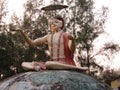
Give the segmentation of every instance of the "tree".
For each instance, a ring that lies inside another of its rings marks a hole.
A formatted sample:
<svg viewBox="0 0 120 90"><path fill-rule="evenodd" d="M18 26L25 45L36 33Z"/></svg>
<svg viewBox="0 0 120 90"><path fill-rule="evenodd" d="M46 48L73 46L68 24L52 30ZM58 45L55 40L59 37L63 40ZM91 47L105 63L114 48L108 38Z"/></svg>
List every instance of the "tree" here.
<svg viewBox="0 0 120 90"><path fill-rule="evenodd" d="M0 24L4 23L3 20L3 19L6 15L7 14L7 10L6 6L7 4L6 0L0 0L0 12L1 10L0 15Z"/></svg>
<svg viewBox="0 0 120 90"><path fill-rule="evenodd" d="M6 8L7 4L6 0L0 0L0 43L1 41L0 46L0 67L1 65L0 72L0 76L4 74L2 73L5 72L3 68L4 66L3 62L4 63L6 62L2 60L3 56L6 54L5 50L7 49L3 46L7 45L4 43L4 39L7 33L6 34L7 28L4 22L4 19L7 13L7 6ZM0 78L1 80L1 76Z"/></svg>
<svg viewBox="0 0 120 90"><path fill-rule="evenodd" d="M39 8L40 4L41 6L41 1L37 0L37 1L32 0L28 0L26 4L25 2L25 10L23 18L23 20L19 18L14 14L12 17L12 23L9 25L13 25L13 28L17 29L18 28L23 29L26 34L32 39L37 39L35 38L41 37L47 33L48 29L47 25L48 25L47 19L46 18ZM49 58L45 58L47 57L45 53L46 47L47 49L46 45L39 47L40 46L36 47L32 47L27 45L25 41L24 42L20 40L19 39L18 45L21 44L23 45L20 47L24 47L24 51L23 49L24 55L23 54L24 60L21 61L29 61L27 62L34 61L45 61ZM22 39L23 40L22 36L20 36ZM19 46L18 49L20 49ZM18 35L17 33L16 35ZM20 59L19 57L18 59Z"/></svg>
<svg viewBox="0 0 120 90"><path fill-rule="evenodd" d="M69 6L70 6L68 11L66 11L70 13L69 17L67 28L69 28L70 32L72 32L76 37L76 44L77 48L76 53L77 51L77 56L75 58L80 64L82 66L86 66L90 68L93 67L95 69L100 68L96 71L101 70L105 69L94 61L96 61L96 57L97 55L101 55L106 57L110 59L112 55L119 51L119 46L113 42L107 42L101 47L99 51L94 54L93 53L95 47L94 42L100 35L105 33L104 29L104 25L106 21L107 14L108 8L103 6L101 10L101 12L96 13L95 14L93 10L94 8L94 1L92 0L74 0L76 1L71 0L67 1ZM89 71L90 76L92 73L92 71ZM93 71L95 71L94 69ZM96 18L97 17L99 18Z"/></svg>

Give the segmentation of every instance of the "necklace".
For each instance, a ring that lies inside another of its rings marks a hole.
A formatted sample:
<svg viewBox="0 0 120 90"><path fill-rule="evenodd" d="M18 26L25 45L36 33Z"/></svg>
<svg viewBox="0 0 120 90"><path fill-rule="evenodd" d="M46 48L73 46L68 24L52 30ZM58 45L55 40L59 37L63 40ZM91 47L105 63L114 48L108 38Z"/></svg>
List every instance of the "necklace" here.
<svg viewBox="0 0 120 90"><path fill-rule="evenodd" d="M60 42L63 31L61 32L60 32L58 40L58 41L57 45L58 43L57 48L57 53L56 51L57 55L57 61L59 61L59 57L60 49ZM51 37L51 61L53 58L53 35L55 34L52 34Z"/></svg>

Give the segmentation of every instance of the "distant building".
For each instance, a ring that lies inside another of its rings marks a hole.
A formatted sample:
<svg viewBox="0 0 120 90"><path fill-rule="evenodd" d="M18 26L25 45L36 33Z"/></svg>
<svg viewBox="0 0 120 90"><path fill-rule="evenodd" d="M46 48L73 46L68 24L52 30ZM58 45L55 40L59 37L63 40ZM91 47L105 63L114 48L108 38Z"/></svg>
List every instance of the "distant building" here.
<svg viewBox="0 0 120 90"><path fill-rule="evenodd" d="M120 77L118 78L117 79L112 81L111 84L111 86L112 90L120 90Z"/></svg>

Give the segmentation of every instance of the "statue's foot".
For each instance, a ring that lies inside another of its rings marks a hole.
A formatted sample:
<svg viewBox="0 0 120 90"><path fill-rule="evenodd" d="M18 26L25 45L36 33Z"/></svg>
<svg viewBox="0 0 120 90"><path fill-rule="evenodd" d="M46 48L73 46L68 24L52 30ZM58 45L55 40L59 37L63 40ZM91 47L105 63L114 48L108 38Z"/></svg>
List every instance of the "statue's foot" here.
<svg viewBox="0 0 120 90"><path fill-rule="evenodd" d="M32 62L32 66L33 65L35 70L37 71L46 70L46 67L44 62Z"/></svg>

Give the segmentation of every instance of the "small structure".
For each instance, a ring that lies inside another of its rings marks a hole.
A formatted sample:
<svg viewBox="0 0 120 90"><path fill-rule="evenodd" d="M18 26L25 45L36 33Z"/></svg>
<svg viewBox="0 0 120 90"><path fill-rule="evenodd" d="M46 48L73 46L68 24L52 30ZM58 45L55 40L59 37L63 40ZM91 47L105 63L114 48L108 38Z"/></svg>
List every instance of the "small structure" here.
<svg viewBox="0 0 120 90"><path fill-rule="evenodd" d="M112 90L120 90L120 77L118 78L117 79L112 81L111 84L111 86Z"/></svg>
<svg viewBox="0 0 120 90"><path fill-rule="evenodd" d="M47 70L49 71L32 72L28 72L17 75L4 80L5 81L0 82L0 90L112 90L105 84L101 83L95 79L85 74L83 74L79 72L74 71L60 70Z"/></svg>

